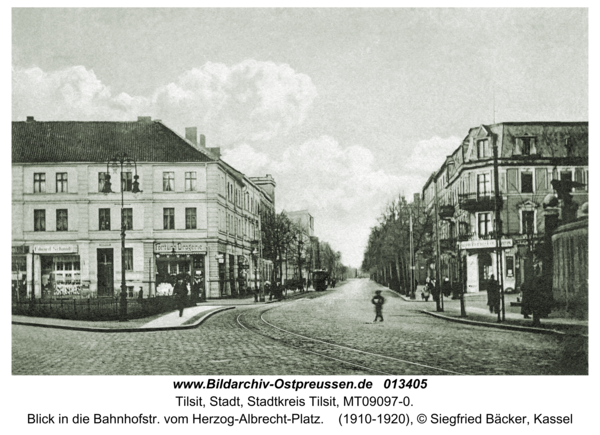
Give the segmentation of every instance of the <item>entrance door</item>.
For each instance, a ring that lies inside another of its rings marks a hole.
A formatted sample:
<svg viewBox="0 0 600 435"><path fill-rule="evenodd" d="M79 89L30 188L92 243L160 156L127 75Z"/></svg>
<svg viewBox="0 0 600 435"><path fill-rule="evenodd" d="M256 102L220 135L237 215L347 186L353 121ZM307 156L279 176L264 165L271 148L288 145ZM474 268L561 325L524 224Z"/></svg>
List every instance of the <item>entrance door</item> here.
<svg viewBox="0 0 600 435"><path fill-rule="evenodd" d="M107 248L105 249L97 249L97 271L98 293L98 297L112 297L114 294L114 277L113 254L113 248Z"/></svg>
<svg viewBox="0 0 600 435"><path fill-rule="evenodd" d="M485 253L481 253L478 255L479 275L479 290L481 291L486 289L486 281L490 279L490 276L492 272L492 259L490 254Z"/></svg>

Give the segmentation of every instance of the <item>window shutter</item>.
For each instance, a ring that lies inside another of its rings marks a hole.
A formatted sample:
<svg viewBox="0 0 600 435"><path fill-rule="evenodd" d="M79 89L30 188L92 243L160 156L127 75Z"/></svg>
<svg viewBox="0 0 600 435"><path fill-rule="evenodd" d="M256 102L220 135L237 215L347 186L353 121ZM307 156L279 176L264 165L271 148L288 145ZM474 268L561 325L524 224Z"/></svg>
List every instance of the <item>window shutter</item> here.
<svg viewBox="0 0 600 435"><path fill-rule="evenodd" d="M518 169L507 169L507 191L510 192L518 192L518 184L517 180L518 174Z"/></svg>
<svg viewBox="0 0 600 435"><path fill-rule="evenodd" d="M536 186L535 190L536 192L541 191L546 191L547 189L547 172L546 168L536 168L535 171L535 186Z"/></svg>

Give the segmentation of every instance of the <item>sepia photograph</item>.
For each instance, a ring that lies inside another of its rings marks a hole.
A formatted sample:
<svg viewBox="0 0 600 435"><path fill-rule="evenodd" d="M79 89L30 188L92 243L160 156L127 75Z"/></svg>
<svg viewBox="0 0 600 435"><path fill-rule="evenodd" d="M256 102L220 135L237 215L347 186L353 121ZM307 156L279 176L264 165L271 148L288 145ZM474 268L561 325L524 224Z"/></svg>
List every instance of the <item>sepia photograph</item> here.
<svg viewBox="0 0 600 435"><path fill-rule="evenodd" d="M171 376L201 388L230 388L243 377L257 383L308 375L319 382L388 376L382 387L423 389L437 377L508 377L517 396L518 384L533 377L588 377L589 183L589 11L586 7L521 8L43 8L11 8L11 277L10 377L16 382L34 376ZM319 396L307 405L329 406L342 399ZM214 406L238 406L235 398L222 396ZM178 406L201 403L188 396Z"/></svg>

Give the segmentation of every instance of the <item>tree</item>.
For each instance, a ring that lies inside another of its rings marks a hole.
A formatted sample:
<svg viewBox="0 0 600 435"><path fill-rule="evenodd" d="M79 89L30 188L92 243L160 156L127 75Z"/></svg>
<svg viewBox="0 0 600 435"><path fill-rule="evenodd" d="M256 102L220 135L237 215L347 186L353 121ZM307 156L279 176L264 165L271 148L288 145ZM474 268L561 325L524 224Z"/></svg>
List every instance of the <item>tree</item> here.
<svg viewBox="0 0 600 435"><path fill-rule="evenodd" d="M291 245L295 234L294 228L294 224L287 216L283 210L279 215L267 209L261 209L261 226L263 234L262 238L263 248L263 257L273 262L276 272L275 281L281 281L283 275L282 270L282 265L285 257L286 251Z"/></svg>

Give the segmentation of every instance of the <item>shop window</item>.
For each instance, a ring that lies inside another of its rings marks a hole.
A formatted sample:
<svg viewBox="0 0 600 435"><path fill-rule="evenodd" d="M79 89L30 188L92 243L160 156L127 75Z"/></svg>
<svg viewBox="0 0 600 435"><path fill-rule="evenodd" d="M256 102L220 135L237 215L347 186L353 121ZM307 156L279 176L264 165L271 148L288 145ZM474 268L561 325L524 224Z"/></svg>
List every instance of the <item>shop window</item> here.
<svg viewBox="0 0 600 435"><path fill-rule="evenodd" d="M197 189L197 174L194 170L194 172L185 172L185 190L188 191L196 191Z"/></svg>
<svg viewBox="0 0 600 435"><path fill-rule="evenodd" d="M522 210L522 233L525 234L533 234L534 232L534 226L535 212L533 211Z"/></svg>
<svg viewBox="0 0 600 435"><path fill-rule="evenodd" d="M110 209L108 208L102 208L104 209L99 209L99 230L102 231L110 231L111 227Z"/></svg>
<svg viewBox="0 0 600 435"><path fill-rule="evenodd" d="M174 185L175 179L174 172L163 172L163 191L172 191L176 190Z"/></svg>
<svg viewBox="0 0 600 435"><path fill-rule="evenodd" d="M478 223L479 235L480 237L485 236L487 236L491 231L491 217L490 213L482 213L478 214Z"/></svg>
<svg viewBox="0 0 600 435"><path fill-rule="evenodd" d="M506 256L506 276L509 277L513 277L514 275L514 257L512 256Z"/></svg>
<svg viewBox="0 0 600 435"><path fill-rule="evenodd" d="M132 271L134 270L133 263L133 248L125 248L124 253L124 267L126 271Z"/></svg>
<svg viewBox="0 0 600 435"><path fill-rule="evenodd" d="M45 210L34 210L34 231L46 231L46 217Z"/></svg>
<svg viewBox="0 0 600 435"><path fill-rule="evenodd" d="M66 173L56 173L56 192L59 193L64 193L68 192L68 174Z"/></svg>
<svg viewBox="0 0 600 435"><path fill-rule="evenodd" d="M124 227L125 230L133 230L133 212L132 208L123 208L122 211L122 228Z"/></svg>
<svg viewBox="0 0 600 435"><path fill-rule="evenodd" d="M529 172L522 172L521 175L521 193L533 193L533 173Z"/></svg>
<svg viewBox="0 0 600 435"><path fill-rule="evenodd" d="M56 212L56 231L68 231L68 210L64 209L57 209Z"/></svg>
<svg viewBox="0 0 600 435"><path fill-rule="evenodd" d="M186 229L196 229L197 225L197 223L196 208L187 208L185 209L186 223Z"/></svg>
<svg viewBox="0 0 600 435"><path fill-rule="evenodd" d="M46 189L45 183L46 181L46 174L44 173L34 173L34 193L45 193Z"/></svg>
<svg viewBox="0 0 600 435"><path fill-rule="evenodd" d="M176 229L174 224L175 220L174 212L174 208L164 208L163 211L163 228L166 230Z"/></svg>
<svg viewBox="0 0 600 435"><path fill-rule="evenodd" d="M71 296L80 294L80 286L81 280L79 256L72 255L74 256L60 256L52 257L52 269L50 279L50 290L57 296Z"/></svg>
<svg viewBox="0 0 600 435"><path fill-rule="evenodd" d="M132 177L132 172L122 172L121 175L121 187L122 191L132 192L132 183L133 182Z"/></svg>

